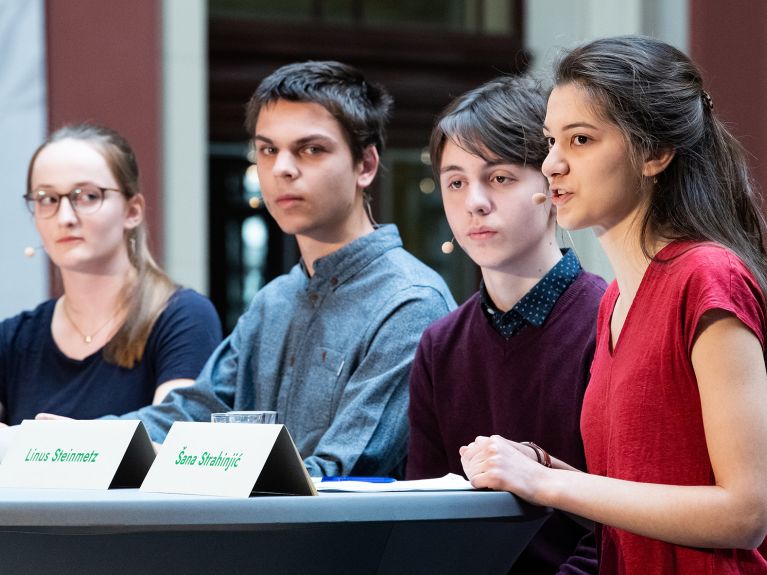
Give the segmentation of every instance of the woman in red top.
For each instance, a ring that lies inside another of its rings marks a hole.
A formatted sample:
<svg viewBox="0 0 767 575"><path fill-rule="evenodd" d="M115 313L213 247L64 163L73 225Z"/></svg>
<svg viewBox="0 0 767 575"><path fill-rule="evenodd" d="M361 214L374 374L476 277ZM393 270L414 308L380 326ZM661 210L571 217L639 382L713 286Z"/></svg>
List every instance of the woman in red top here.
<svg viewBox="0 0 767 575"><path fill-rule="evenodd" d="M481 437L461 449L463 467L475 486L508 490L534 503L556 507L596 521L601 573L767 573L767 563L757 550L767 532L767 383L764 355L767 257L763 241L765 228L741 148L716 117L711 97L705 92L699 71L683 53L661 42L640 36L597 40L571 51L559 62L543 130L551 148L543 165L560 226L570 229L593 227L617 275L601 303L592 376L584 399L581 427L589 473L582 473L548 455L540 446L515 443L499 437Z"/></svg>

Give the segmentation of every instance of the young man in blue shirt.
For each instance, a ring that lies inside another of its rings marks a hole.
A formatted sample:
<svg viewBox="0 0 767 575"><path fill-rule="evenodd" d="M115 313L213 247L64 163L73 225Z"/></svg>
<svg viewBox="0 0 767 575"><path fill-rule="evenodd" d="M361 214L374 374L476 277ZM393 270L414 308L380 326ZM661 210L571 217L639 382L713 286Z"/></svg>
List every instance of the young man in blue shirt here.
<svg viewBox="0 0 767 575"><path fill-rule="evenodd" d="M162 404L122 415L126 419L142 419L154 441L162 442L174 420L209 421L211 413L232 410L276 410L293 437L311 475L401 475L407 440L408 380L412 361L422 330L456 306L442 278L403 249L397 226L373 224L365 191L377 173L391 99L384 89L367 81L357 70L340 62L300 62L284 66L263 80L248 105L246 124L255 144L258 173L265 205L284 232L295 235L302 259L289 273L279 277L260 290L230 336L214 352L194 385L171 393Z"/></svg>

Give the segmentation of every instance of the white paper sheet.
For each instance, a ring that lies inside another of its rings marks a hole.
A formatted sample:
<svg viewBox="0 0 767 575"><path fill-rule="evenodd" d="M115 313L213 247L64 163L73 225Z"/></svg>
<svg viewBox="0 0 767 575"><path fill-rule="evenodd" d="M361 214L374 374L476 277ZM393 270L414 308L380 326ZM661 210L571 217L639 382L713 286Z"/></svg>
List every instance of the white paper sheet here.
<svg viewBox="0 0 767 575"><path fill-rule="evenodd" d="M316 477L312 478L317 491L324 492L340 491L345 492L384 492L407 491L436 491L469 490L474 489L468 480L456 474L448 474L440 478L398 481L383 483L360 481L322 481L322 478Z"/></svg>

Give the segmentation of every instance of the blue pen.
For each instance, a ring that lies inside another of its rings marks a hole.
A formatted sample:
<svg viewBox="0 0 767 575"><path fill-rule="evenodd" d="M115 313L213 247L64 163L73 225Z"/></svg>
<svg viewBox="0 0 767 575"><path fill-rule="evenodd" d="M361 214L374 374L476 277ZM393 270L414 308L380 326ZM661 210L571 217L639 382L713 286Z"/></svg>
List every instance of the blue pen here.
<svg viewBox="0 0 767 575"><path fill-rule="evenodd" d="M356 481L374 483L391 483L396 481L395 479L387 477L361 476L326 476L322 478L322 482Z"/></svg>

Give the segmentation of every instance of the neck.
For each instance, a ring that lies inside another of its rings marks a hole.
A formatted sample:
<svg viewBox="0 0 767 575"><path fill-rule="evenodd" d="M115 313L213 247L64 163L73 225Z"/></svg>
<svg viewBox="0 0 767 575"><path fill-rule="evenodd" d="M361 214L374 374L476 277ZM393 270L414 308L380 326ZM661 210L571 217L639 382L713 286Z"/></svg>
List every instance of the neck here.
<svg viewBox="0 0 767 575"><path fill-rule="evenodd" d="M74 317L94 318L92 322L84 323L83 328L111 316L123 304L120 300L123 291L128 282L132 281L135 275L135 271L132 267L119 273L113 273L101 275L62 270L62 276L67 312Z"/></svg>
<svg viewBox="0 0 767 575"><path fill-rule="evenodd" d="M642 246L639 226L632 223L626 223L621 226L617 226L607 231L597 232L597 236L604 251L613 269L620 293L620 297L627 306L632 302L637 292L642 279L651 261L651 257L659 251L668 242L652 235L648 236L648 251L651 256L646 255Z"/></svg>
<svg viewBox="0 0 767 575"><path fill-rule="evenodd" d="M330 232L319 234L297 234L296 238L301 256L309 274L314 275L314 264L316 260L332 253L362 236L374 231L373 226L364 210L361 207L340 226Z"/></svg>
<svg viewBox="0 0 767 575"><path fill-rule="evenodd" d="M500 269L481 268L482 274L486 289L496 307L503 312L508 311L546 275L562 257L561 252L555 241L551 239L542 244L536 251L505 265Z"/></svg>

